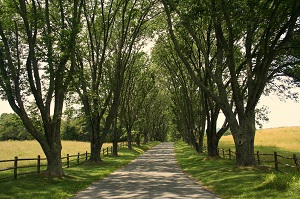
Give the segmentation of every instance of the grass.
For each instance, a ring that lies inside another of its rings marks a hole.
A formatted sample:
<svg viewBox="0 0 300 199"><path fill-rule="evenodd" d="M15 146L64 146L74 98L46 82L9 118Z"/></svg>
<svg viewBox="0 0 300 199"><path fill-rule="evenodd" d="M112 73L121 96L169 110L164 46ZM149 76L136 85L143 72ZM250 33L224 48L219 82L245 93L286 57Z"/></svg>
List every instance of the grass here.
<svg viewBox="0 0 300 199"><path fill-rule="evenodd" d="M235 162L227 159L208 159L206 154L197 154L194 149L182 142L175 143L176 159L185 172L186 172L198 181L200 181L202 185L224 199L231 198L244 198L251 199L262 198L266 199L268 198L273 199L280 198L299 198L300 190L300 174L283 174L276 172L264 171L254 168L238 168L235 166Z"/></svg>
<svg viewBox="0 0 300 199"><path fill-rule="evenodd" d="M121 149L118 157L106 156L105 157L102 162L98 164L86 162L86 163L70 168L64 170L66 175L65 177L61 178L48 178L42 175L31 175L23 176L16 180L2 180L0 188L0 198L6 199L11 198L31 198L69 198L81 190L83 190L87 187L93 182L103 178L117 169L122 167L153 146L158 143L150 143L139 147L134 147L135 150Z"/></svg>

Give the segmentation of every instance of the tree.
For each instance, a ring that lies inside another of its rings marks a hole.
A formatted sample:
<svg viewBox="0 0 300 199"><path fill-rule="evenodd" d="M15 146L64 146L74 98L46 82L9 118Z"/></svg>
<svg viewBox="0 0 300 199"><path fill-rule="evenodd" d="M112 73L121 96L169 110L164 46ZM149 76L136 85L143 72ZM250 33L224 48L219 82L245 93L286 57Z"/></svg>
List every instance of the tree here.
<svg viewBox="0 0 300 199"><path fill-rule="evenodd" d="M46 173L55 176L62 176L64 173L62 168L60 130L63 105L66 92L73 73L76 43L75 39L80 29L79 24L82 1L77 0L70 2L61 1L51 2L47 0L43 1L28 1L20 0L19 2L13 1L1 1L0 22L0 86L2 90L1 95L7 100L14 111L20 118L28 131L40 144L47 158L48 164ZM40 120L42 124L41 128L30 115L31 107L35 107ZM29 106L29 101L33 101L33 106ZM51 110L53 104L53 110Z"/></svg>
<svg viewBox="0 0 300 199"><path fill-rule="evenodd" d="M193 1L177 2L162 0L165 10L167 18L169 33L177 53L192 78L207 95L215 101L225 115L231 130L234 139L236 150L236 162L238 166L243 166L256 165L254 154L255 120L255 108L266 85L285 65L275 65L274 60L286 52L287 44L293 38L294 32L299 29L299 2L294 0L286 1L221 1L199 2ZM213 92L205 84L203 79L199 78L197 71L197 67L190 62L189 55L182 50L182 45L177 38L183 36L177 32L179 28L184 29L193 40L204 56L204 61L208 62L212 61L214 65L201 65L201 67L210 67L207 71L210 76L210 78L217 87L218 92ZM196 22L203 17L212 22L212 41L209 49L203 43L205 37L200 37L197 32L205 32L205 29ZM172 14L174 11L176 15Z"/></svg>
<svg viewBox="0 0 300 199"><path fill-rule="evenodd" d="M106 4L104 0L95 0L93 1L86 1L83 8L84 12L84 17L86 22L79 42L81 42L81 48L77 50L76 55L77 59L76 72L76 77L73 81L74 85L74 89L79 96L82 105L86 120L87 127L89 132L91 145L91 152L90 161L97 162L101 162L100 151L103 143L101 144L100 139L102 136L105 140L106 135L101 131L100 126L109 105L110 105L112 96L112 90L111 88L113 68L107 60L107 56L111 54L110 43L116 16L119 11L121 5L121 1L111 1Z"/></svg>
<svg viewBox="0 0 300 199"><path fill-rule="evenodd" d="M145 29L145 23L152 18L151 8L156 1L119 0L106 2L103 0L94 0L85 4L84 9L86 25L84 36L81 41L88 44L77 52L78 73L75 81L77 86L76 90L79 95L82 102L87 120L88 126L91 132L91 154L90 161L101 162L100 153L101 146L106 140L108 133L112 131L112 125L116 122L119 108L124 81L124 76L125 72L132 61L132 55L139 50L143 37L142 33ZM101 121L103 124L102 130L100 127Z"/></svg>
<svg viewBox="0 0 300 199"><path fill-rule="evenodd" d="M154 85L154 80L151 76L151 72L149 69L150 64L148 58L145 53L141 52L134 55L133 56L135 60L128 70L126 71L125 76L124 89L123 89L121 105L120 110L120 119L123 121L121 122L125 127L127 132L128 148L132 149L131 144L133 140L132 130L139 117L141 117L141 109L144 105L145 100L151 91ZM136 138L139 140L139 133Z"/></svg>
<svg viewBox="0 0 300 199"><path fill-rule="evenodd" d="M16 114L12 114L3 113L0 117L0 139L1 141L12 140L29 140L34 138L28 133L28 132L25 128L20 118Z"/></svg>
<svg viewBox="0 0 300 199"><path fill-rule="evenodd" d="M182 64L171 45L167 38L161 36L157 41L154 49L152 53L152 57L154 62L165 71L167 79L170 82L168 87L173 103L172 109L176 118L177 127L185 141L192 145L198 153L202 151L204 133L205 125L205 116L203 98L203 94L196 84L193 82L185 69Z"/></svg>

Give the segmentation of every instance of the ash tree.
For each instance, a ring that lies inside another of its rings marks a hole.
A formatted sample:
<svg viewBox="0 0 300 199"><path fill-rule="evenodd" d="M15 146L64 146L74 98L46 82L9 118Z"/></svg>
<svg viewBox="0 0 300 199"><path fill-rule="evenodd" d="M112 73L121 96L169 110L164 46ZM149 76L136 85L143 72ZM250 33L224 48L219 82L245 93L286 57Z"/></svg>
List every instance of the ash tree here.
<svg viewBox="0 0 300 199"><path fill-rule="evenodd" d="M145 24L156 14L150 9L159 2L154 0L150 1L124 0L107 1L103 0L91 0L84 3L84 27L78 42L80 42L81 48L77 49L76 56L77 60L76 69L76 76L74 79L75 90L78 94L87 120L87 124L91 137L91 154L90 161L101 162L100 152L101 148L107 137L117 123L117 118L121 101L121 97L125 78L125 72L133 61L132 55L139 51L144 38Z"/></svg>
<svg viewBox="0 0 300 199"><path fill-rule="evenodd" d="M13 0L9 1L0 1L0 77L1 97L8 101L12 109L21 119L27 130L40 144L47 158L48 163L46 173L52 176L60 176L64 175L61 158L61 144L60 133L61 119L65 95L69 85L74 68L74 64L76 41L75 39L78 33L80 28L79 24L82 2L77 0L71 2L61 1L38 1ZM32 107L37 111L32 111ZM39 122L35 119L38 118Z"/></svg>
<svg viewBox="0 0 300 199"><path fill-rule="evenodd" d="M286 50L293 47L288 43L295 38L295 32L299 31L299 24L300 2L295 0L281 1L260 1L256 0L240 1L229 1L225 0L217 1L197 1L193 0L181 2L181 1L162 0L165 10L168 27L168 31L178 55L194 81L198 84L201 89L219 106L226 117L234 139L236 151L236 164L239 166L252 166L256 165L254 154L255 122L255 108L262 94L267 83L287 65L283 62L277 63L276 60L280 57L284 59L287 56L281 56L290 51ZM201 53L205 56L203 63L207 62L212 64L203 64L199 67L206 67L210 79L216 87L218 92L213 92L198 75L198 68L193 65L189 59L189 54L184 51L179 39L187 35L180 35L180 28L185 29L190 38L194 40ZM198 32L205 32L206 26L197 22L204 17L210 22L212 27L211 31L210 49L205 44L205 38Z"/></svg>

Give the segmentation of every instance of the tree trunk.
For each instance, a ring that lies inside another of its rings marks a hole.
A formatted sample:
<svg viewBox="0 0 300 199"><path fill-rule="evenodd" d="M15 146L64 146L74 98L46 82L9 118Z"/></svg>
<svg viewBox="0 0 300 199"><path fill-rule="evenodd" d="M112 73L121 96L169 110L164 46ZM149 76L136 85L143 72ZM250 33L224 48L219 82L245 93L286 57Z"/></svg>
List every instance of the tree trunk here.
<svg viewBox="0 0 300 199"><path fill-rule="evenodd" d="M128 149L130 150L134 149L132 147L132 137L131 133L129 134L128 135Z"/></svg>
<svg viewBox="0 0 300 199"><path fill-rule="evenodd" d="M211 138L207 138L207 144L208 156L211 157L218 157L219 155L218 150L218 146L219 140L216 135L216 133L213 133L209 136L207 136Z"/></svg>
<svg viewBox="0 0 300 199"><path fill-rule="evenodd" d="M134 149L132 147L132 127L130 126L128 127L127 128L127 136L128 146L129 151L130 150Z"/></svg>
<svg viewBox="0 0 300 199"><path fill-rule="evenodd" d="M143 143L143 144L147 144L148 142L148 134L144 129L143 134L143 138L144 136Z"/></svg>
<svg viewBox="0 0 300 199"><path fill-rule="evenodd" d="M63 169L62 168L61 151L61 145L58 144L58 145L51 147L50 150L44 150L47 160L48 164L47 166L46 173L47 175L60 177L64 175Z"/></svg>
<svg viewBox="0 0 300 199"><path fill-rule="evenodd" d="M256 166L257 164L255 159L254 150L254 146L255 130L256 132L255 125L255 114L253 113L247 115L249 116L244 118L244 119L237 128L232 129L232 132L235 144L236 150L236 165L239 166Z"/></svg>
<svg viewBox="0 0 300 199"><path fill-rule="evenodd" d="M101 148L102 144L101 144L99 139L98 136L95 136L95 137L91 139L91 153L89 161L94 162L99 162L103 161L101 159L100 152L101 154Z"/></svg>
<svg viewBox="0 0 300 199"><path fill-rule="evenodd" d="M113 143L113 148L112 155L114 156L118 156L118 140L115 140L114 138Z"/></svg>
<svg viewBox="0 0 300 199"><path fill-rule="evenodd" d="M202 153L203 153L203 145L204 137L204 133L202 133L202 131L199 132L200 134L198 138L199 148L199 152Z"/></svg>
<svg viewBox="0 0 300 199"><path fill-rule="evenodd" d="M216 122L212 119L209 121L211 121L209 125L208 123L208 128L206 134L207 132L207 144L208 156L211 157L217 157L219 156L218 149L219 138L217 136L216 126Z"/></svg>
<svg viewBox="0 0 300 199"><path fill-rule="evenodd" d="M136 136L136 137L135 141L137 146L140 147L140 134L139 132Z"/></svg>

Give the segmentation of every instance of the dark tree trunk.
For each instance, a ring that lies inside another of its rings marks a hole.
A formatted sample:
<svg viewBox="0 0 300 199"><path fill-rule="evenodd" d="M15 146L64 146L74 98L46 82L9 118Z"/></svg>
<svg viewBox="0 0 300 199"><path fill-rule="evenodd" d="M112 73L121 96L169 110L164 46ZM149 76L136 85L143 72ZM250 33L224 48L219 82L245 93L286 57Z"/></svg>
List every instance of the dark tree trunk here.
<svg viewBox="0 0 300 199"><path fill-rule="evenodd" d="M99 162L103 161L101 159L100 152L101 154L101 146L102 146L98 137L97 135L96 138L91 140L91 153L89 161L94 162Z"/></svg>
<svg viewBox="0 0 300 199"><path fill-rule="evenodd" d="M128 149L130 150L134 149L132 147L132 129L133 128L129 127L127 129L127 137L128 145Z"/></svg>
<svg viewBox="0 0 300 199"><path fill-rule="evenodd" d="M237 128L231 128L235 144L236 150L236 165L239 166L256 166L257 164L255 159L254 150L254 146L255 130L256 132L255 125L255 117L254 110L253 112L245 116L243 120L240 121L239 125L234 126Z"/></svg>
<svg viewBox="0 0 300 199"><path fill-rule="evenodd" d="M62 168L61 151L61 144L54 144L51 148L47 148L46 151L44 147L45 156L46 154L48 164L47 165L46 174L52 176L56 176L60 177L64 175L63 169Z"/></svg>
<svg viewBox="0 0 300 199"><path fill-rule="evenodd" d="M139 132L136 136L136 137L135 141L137 146L140 147L140 134Z"/></svg>
<svg viewBox="0 0 300 199"><path fill-rule="evenodd" d="M113 143L113 148L112 155L114 156L118 156L118 140L115 140L114 138Z"/></svg>
<svg viewBox="0 0 300 199"><path fill-rule="evenodd" d="M146 130L143 131L143 136L144 140L143 138L143 144L147 144L149 139L148 138L148 134Z"/></svg>
<svg viewBox="0 0 300 199"><path fill-rule="evenodd" d="M199 152L202 153L203 153L203 146L204 136L204 132L203 134L200 130L200 135L198 139L199 147Z"/></svg>
<svg viewBox="0 0 300 199"><path fill-rule="evenodd" d="M219 137L218 139L216 128L216 122L214 121L210 121L212 122L209 122L208 128L206 132L207 136L207 144L208 156L211 157L217 157L219 156L218 149Z"/></svg>

